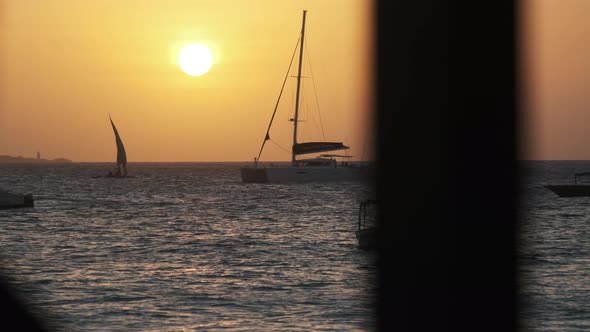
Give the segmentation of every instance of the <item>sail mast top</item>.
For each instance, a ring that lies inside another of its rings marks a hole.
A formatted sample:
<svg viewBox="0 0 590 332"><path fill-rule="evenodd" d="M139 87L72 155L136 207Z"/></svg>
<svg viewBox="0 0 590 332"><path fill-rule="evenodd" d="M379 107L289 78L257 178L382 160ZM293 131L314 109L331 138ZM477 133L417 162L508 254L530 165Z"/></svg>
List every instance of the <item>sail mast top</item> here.
<svg viewBox="0 0 590 332"><path fill-rule="evenodd" d="M297 79L297 84L296 99L294 119L293 118L294 126L293 143L293 147L295 147L297 143L297 137L298 115L299 108L300 90L301 77L303 57L304 39L305 28L306 14L307 10L303 10L303 16L301 34L301 38L299 60L299 65ZM296 164L296 155L294 149L292 152L292 165L295 166Z"/></svg>

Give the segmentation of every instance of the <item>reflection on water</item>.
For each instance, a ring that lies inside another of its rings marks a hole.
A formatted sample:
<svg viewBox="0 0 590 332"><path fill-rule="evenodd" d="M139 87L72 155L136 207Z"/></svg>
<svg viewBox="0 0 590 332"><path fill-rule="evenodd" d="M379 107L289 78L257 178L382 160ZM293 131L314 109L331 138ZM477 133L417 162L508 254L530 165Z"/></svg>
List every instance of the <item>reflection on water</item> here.
<svg viewBox="0 0 590 332"><path fill-rule="evenodd" d="M93 175L102 174L111 164L90 164L55 165L0 166L0 182L3 188L24 192L32 191L36 198L36 208L0 212L0 239L3 249L1 258L8 274L31 302L48 313L50 321L71 330L173 330L203 328L230 328L234 330L372 330L376 320L372 306L375 289L375 253L358 250L354 232L357 226L359 202L368 196L368 188L362 183L286 184L242 184L239 175L239 164L225 163L130 164L128 172L138 177L126 179L91 179Z"/></svg>
<svg viewBox="0 0 590 332"><path fill-rule="evenodd" d="M522 323L525 331L590 331L590 323L590 252L590 197L570 198L560 198L544 187L545 184L563 184L573 182L573 173L590 170L590 162L570 161L524 162L526 176L523 179L523 197L521 213L520 248L519 257L522 309Z"/></svg>

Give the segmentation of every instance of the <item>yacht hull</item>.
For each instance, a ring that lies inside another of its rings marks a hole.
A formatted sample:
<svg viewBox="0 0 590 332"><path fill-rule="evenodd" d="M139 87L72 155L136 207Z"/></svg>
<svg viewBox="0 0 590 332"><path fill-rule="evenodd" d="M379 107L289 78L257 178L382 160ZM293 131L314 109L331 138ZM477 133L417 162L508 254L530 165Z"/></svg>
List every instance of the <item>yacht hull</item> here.
<svg viewBox="0 0 590 332"><path fill-rule="evenodd" d="M369 171L367 167L274 167L268 167L266 168L241 168L241 175L243 183L277 183L300 182L330 182L367 180Z"/></svg>
<svg viewBox="0 0 590 332"><path fill-rule="evenodd" d="M545 187L560 197L590 197L590 185L574 184L569 185L546 185Z"/></svg>
<svg viewBox="0 0 590 332"><path fill-rule="evenodd" d="M0 209L20 208L29 207L34 207L34 202L33 195L29 193L24 195L22 194L17 194L2 192L0 192Z"/></svg>

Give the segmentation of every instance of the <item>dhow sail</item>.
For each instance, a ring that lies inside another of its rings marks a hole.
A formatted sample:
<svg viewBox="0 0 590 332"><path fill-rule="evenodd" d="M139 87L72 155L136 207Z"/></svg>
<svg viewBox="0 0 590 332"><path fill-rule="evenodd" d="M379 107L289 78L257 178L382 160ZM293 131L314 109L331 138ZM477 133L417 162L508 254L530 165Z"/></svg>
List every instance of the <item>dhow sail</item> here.
<svg viewBox="0 0 590 332"><path fill-rule="evenodd" d="M119 170L120 175L125 176L127 175L127 171L126 167L127 163L127 158L124 146L120 136L117 129L109 115L109 118L115 135L117 148L117 166Z"/></svg>

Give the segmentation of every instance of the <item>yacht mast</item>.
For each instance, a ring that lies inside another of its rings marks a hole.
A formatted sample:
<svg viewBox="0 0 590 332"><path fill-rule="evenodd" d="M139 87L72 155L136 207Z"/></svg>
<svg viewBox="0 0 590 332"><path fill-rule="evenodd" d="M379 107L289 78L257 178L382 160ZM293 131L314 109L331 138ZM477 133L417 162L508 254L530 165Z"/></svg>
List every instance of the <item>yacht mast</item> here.
<svg viewBox="0 0 590 332"><path fill-rule="evenodd" d="M301 39L299 59L299 65L297 79L297 87L296 98L295 113L293 121L294 121L293 147L294 148L297 143L297 134L298 116L300 93L300 87L302 66L303 56L304 38L305 26L306 14L307 10L303 10L303 17L301 35ZM296 164L296 155L294 150L292 148L292 165L295 166Z"/></svg>

